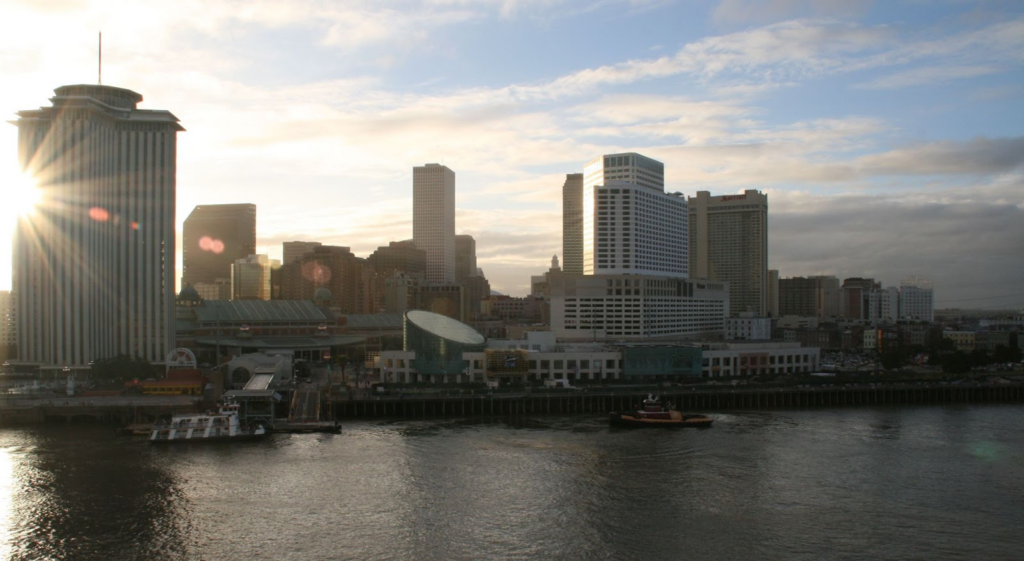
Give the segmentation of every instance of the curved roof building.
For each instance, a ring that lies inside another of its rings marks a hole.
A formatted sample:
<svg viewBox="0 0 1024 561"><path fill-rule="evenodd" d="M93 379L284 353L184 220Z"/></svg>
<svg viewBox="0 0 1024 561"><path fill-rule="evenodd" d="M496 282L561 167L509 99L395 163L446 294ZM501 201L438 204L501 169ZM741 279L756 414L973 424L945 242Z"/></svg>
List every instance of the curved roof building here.
<svg viewBox="0 0 1024 561"><path fill-rule="evenodd" d="M405 313L403 320L403 350L416 352L416 357L413 361L413 366L419 374L460 374L466 365L462 357L463 352L478 352L484 350L485 340L484 336L468 325L443 315L421 310L412 310Z"/></svg>

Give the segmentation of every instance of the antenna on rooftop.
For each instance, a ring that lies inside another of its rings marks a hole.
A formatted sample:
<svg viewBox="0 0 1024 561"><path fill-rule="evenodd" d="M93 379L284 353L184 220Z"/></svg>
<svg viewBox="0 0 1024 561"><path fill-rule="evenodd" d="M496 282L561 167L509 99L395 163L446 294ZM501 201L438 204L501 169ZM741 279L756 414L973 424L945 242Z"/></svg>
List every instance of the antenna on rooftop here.
<svg viewBox="0 0 1024 561"><path fill-rule="evenodd" d="M100 30L99 34L98 67L98 85L102 85L102 33Z"/></svg>

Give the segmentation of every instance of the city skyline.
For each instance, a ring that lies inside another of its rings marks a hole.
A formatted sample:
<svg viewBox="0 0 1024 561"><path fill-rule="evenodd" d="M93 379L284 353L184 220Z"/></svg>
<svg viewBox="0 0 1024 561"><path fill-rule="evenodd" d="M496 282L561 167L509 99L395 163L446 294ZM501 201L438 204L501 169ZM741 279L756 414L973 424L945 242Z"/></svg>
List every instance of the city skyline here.
<svg viewBox="0 0 1024 561"><path fill-rule="evenodd" d="M0 29L1 106L10 121L16 111L40 106L57 86L96 82L95 28L104 30L104 83L145 93L144 109L169 108L190 126L179 142L177 235L189 210L198 205L247 202L259 208L257 251L280 259L282 241L308 240L347 246L364 258L378 246L412 237L411 167L437 161L459 171L456 233L475 236L479 264L497 291L519 295L529 292L529 274L545 271L553 253L561 256L561 203L564 178L601 153L639 152L665 163L665 191L727 195L755 188L770 195L769 266L784 278L820 274L877 278L889 287L914 274L935 281L935 307L1024 306L1018 287L1023 276L1020 192L1024 189L1021 103L1024 9L1010 4L833 3L829 2L612 2L581 10L562 2L415 2L355 4L340 8L266 4L242 12L228 4L152 3L145 6L102 2L35 7L14 1ZM8 188L17 176L17 129L7 125L0 134L0 179ZM10 287L9 242L2 238L0 289ZM565 33L567 27L589 29L586 37Z"/></svg>

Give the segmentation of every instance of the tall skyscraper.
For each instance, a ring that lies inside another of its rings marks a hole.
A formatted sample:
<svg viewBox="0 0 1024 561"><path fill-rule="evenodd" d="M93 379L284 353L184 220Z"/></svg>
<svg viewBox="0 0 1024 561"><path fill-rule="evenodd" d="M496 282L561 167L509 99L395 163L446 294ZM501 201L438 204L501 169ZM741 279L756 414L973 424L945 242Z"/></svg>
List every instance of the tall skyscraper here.
<svg viewBox="0 0 1024 561"><path fill-rule="evenodd" d="M583 173L567 174L563 189L563 250L564 274L583 275Z"/></svg>
<svg viewBox="0 0 1024 561"><path fill-rule="evenodd" d="M217 204L196 206L185 220L183 226L183 263L182 286L194 286L199 283L213 284L219 279L230 278L233 263L256 253L256 204Z"/></svg>
<svg viewBox="0 0 1024 561"><path fill-rule="evenodd" d="M143 96L123 88L95 85L73 85L56 88L51 107L18 112L19 159L22 170L31 175L43 194L41 204L34 214L19 219L14 240L13 291L16 296L20 361L47 366L83 366L96 359L128 354L156 362L164 360L174 344L176 155L176 133L184 130L169 111L136 109Z"/></svg>
<svg viewBox="0 0 1024 561"><path fill-rule="evenodd" d="M588 163L584 170L582 189L582 274L645 274L685 278L688 274L687 222L688 218L686 197L679 193L668 194L663 191L664 164L636 153L602 155ZM571 255L567 252L567 266Z"/></svg>
<svg viewBox="0 0 1024 561"><path fill-rule="evenodd" d="M453 283L455 279L455 173L445 166L434 163L413 168L413 238L415 245L426 253L426 278L429 283Z"/></svg>
<svg viewBox="0 0 1024 561"><path fill-rule="evenodd" d="M711 196L708 191L698 191L695 197L689 198L689 250L690 274L695 277L729 282L731 316L744 312L752 312L761 317L768 315L768 196L755 190L746 190L742 195Z"/></svg>
<svg viewBox="0 0 1024 561"><path fill-rule="evenodd" d="M455 235L456 250L455 271L455 281L459 282L471 276L476 276L477 269L476 248L476 243L474 238L470 235Z"/></svg>

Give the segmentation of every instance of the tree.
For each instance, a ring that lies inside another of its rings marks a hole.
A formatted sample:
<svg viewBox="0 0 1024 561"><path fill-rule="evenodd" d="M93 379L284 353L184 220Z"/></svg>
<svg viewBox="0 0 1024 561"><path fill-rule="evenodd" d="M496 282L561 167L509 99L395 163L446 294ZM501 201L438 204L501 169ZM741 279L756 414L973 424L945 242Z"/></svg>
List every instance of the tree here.
<svg viewBox="0 0 1024 561"><path fill-rule="evenodd" d="M881 353L880 357L880 361L883 367L887 370L895 369L903 366L905 359L903 351L900 347L893 347Z"/></svg>
<svg viewBox="0 0 1024 561"><path fill-rule="evenodd" d="M943 356L942 363L942 367L945 372L955 374L961 374L969 372L971 367L970 357L964 351L957 351Z"/></svg>
<svg viewBox="0 0 1024 561"><path fill-rule="evenodd" d="M1021 359L1021 352L1019 348L1013 347L1008 347L1004 345L997 345L994 350L993 357L994 362L999 363L1019 362Z"/></svg>

